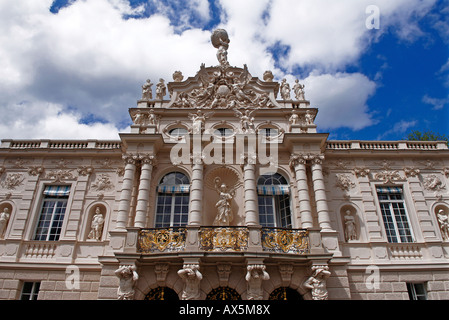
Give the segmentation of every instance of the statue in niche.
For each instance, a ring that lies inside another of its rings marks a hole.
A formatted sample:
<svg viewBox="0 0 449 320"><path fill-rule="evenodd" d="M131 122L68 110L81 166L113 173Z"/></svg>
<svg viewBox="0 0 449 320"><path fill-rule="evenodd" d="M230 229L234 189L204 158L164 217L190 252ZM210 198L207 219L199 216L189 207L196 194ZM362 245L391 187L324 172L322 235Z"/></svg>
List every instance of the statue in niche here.
<svg viewBox="0 0 449 320"><path fill-rule="evenodd" d="M290 85L287 83L285 78L281 80L280 89L281 96L283 100L290 100Z"/></svg>
<svg viewBox="0 0 449 320"><path fill-rule="evenodd" d="M294 84L293 89L295 96L295 98L298 100L305 100L305 95L304 97L305 92L304 90L305 86L304 84L300 84L298 79L295 80L295 86Z"/></svg>
<svg viewBox="0 0 449 320"><path fill-rule="evenodd" d="M219 195L219 199L215 206L217 208L218 212L213 223L214 226L229 226L233 219L233 215L231 206L231 202L235 195L235 190L237 187L237 185L232 188L228 188L228 187L225 183L221 183L221 180L218 176L215 180L215 189Z"/></svg>
<svg viewBox="0 0 449 320"><path fill-rule="evenodd" d="M254 111L256 111L257 110L252 110L246 109L243 113L236 109L235 110L235 115L240 118L241 127L242 133L253 133L255 132L255 128L254 123L255 118L251 116Z"/></svg>
<svg viewBox="0 0 449 320"><path fill-rule="evenodd" d="M93 239L98 241L101 240L104 222L104 218L103 214L102 214L99 206L97 206L95 210L95 214L92 218L91 226L91 230L88 236L89 239Z"/></svg>
<svg viewBox="0 0 449 320"><path fill-rule="evenodd" d="M295 125L299 124L299 117L296 111L294 110L293 110L291 115L289 119L290 125Z"/></svg>
<svg viewBox="0 0 449 320"><path fill-rule="evenodd" d="M6 207L2 210L4 211L0 213L0 238L3 238L3 235L5 231L10 217L9 208Z"/></svg>
<svg viewBox="0 0 449 320"><path fill-rule="evenodd" d="M437 213L437 217L441 232L442 235L444 240L448 240L449 238L449 214L447 213L442 209L440 209Z"/></svg>
<svg viewBox="0 0 449 320"><path fill-rule="evenodd" d="M159 79L159 83L156 86L156 99L161 100L163 100L163 98L166 94L166 88L164 79L160 78L162 79Z"/></svg>
<svg viewBox="0 0 449 320"><path fill-rule="evenodd" d="M307 279L304 283L303 286L311 291L312 296L313 300L327 300L328 296L328 290L327 292L326 282L327 278L329 278L331 273L328 270L328 266L313 266L314 271L312 276Z"/></svg>
<svg viewBox="0 0 449 320"><path fill-rule="evenodd" d="M345 213L344 217L345 237L346 241L353 240L357 240L357 235L356 228L355 217L352 215L350 210L346 210Z"/></svg>
<svg viewBox="0 0 449 320"><path fill-rule="evenodd" d="M153 99L152 92L152 88L151 88L153 84L150 79L147 79L145 84L142 87L142 100L144 100L148 101Z"/></svg>
<svg viewBox="0 0 449 320"><path fill-rule="evenodd" d="M262 281L271 279L270 278L269 274L265 271L266 269L265 265L249 265L247 268L247 273L245 278L248 283L247 294L248 300L262 300L263 298Z"/></svg>
<svg viewBox="0 0 449 320"><path fill-rule="evenodd" d="M199 270L199 264L187 264L182 267L184 268L178 271L178 275L184 280L185 284L184 289L182 295L182 300L198 300L200 296L200 289L199 291L200 282L203 277Z"/></svg>
<svg viewBox="0 0 449 320"><path fill-rule="evenodd" d="M119 287L117 292L118 300L133 300L134 294L135 293L134 288L135 283L139 277L136 271L136 266L122 266L115 271L115 275L119 278Z"/></svg>
<svg viewBox="0 0 449 320"><path fill-rule="evenodd" d="M223 29L217 29L212 33L211 37L211 41L213 46L218 49L217 52L217 59L222 67L227 67L229 66L229 62L227 60L227 50L229 47L230 40L228 36L227 31Z"/></svg>

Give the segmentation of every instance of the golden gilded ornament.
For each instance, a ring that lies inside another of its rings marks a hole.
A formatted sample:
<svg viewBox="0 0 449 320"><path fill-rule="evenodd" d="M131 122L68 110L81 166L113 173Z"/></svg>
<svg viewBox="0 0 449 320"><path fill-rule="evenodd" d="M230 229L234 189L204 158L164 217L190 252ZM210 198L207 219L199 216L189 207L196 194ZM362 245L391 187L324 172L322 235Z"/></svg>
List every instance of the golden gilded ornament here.
<svg viewBox="0 0 449 320"><path fill-rule="evenodd" d="M293 229L271 228L262 228L262 246L265 251L270 251L280 253L284 253L305 254L309 252L309 246L308 231L301 229Z"/></svg>
<svg viewBox="0 0 449 320"><path fill-rule="evenodd" d="M138 251L142 253L164 252L183 251L185 247L186 233L186 229L182 227L174 227L170 228L150 229L144 229L140 230L139 234L138 243Z"/></svg>

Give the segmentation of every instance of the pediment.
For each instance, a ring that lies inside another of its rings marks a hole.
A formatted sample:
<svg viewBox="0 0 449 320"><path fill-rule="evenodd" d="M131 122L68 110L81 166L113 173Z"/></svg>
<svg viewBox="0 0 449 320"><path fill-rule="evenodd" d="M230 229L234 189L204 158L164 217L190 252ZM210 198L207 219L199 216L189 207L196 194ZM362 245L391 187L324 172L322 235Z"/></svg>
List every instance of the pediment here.
<svg viewBox="0 0 449 320"><path fill-rule="evenodd" d="M168 83L167 86L171 96L171 101L164 107L181 108L227 109L238 108L272 108L281 107L276 100L276 96L279 89L279 83L271 81L261 81L259 78L251 76L246 65L242 68L226 65L222 65L211 67L205 67L203 63L200 68L195 77L190 77L184 81L177 81Z"/></svg>

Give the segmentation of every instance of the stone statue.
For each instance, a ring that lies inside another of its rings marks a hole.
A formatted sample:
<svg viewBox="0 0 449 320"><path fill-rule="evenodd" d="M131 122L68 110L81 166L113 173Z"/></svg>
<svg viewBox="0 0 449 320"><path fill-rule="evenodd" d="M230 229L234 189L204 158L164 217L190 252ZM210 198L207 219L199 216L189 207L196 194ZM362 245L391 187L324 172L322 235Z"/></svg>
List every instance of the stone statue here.
<svg viewBox="0 0 449 320"><path fill-rule="evenodd" d="M178 275L184 280L185 284L184 289L182 295L182 300L198 300L200 296L200 289L199 291L200 282L203 277L199 270L199 264L185 264L182 269L178 270Z"/></svg>
<svg viewBox="0 0 449 320"><path fill-rule="evenodd" d="M247 268L247 273L245 278L248 283L247 292L247 296L248 300L262 300L263 298L262 281L271 279L270 278L269 274L265 271L266 269L265 265L249 265Z"/></svg>
<svg viewBox="0 0 449 320"><path fill-rule="evenodd" d="M144 100L148 101L153 99L152 94L152 88L151 88L153 84L150 79L147 79L145 84L142 87L142 100Z"/></svg>
<svg viewBox="0 0 449 320"><path fill-rule="evenodd" d="M304 91L305 85L301 84L300 84L298 79L295 80L295 86L294 84L293 89L295 96L295 98L298 100L305 100L305 95L304 97L305 92Z"/></svg>
<svg viewBox="0 0 449 320"><path fill-rule="evenodd" d="M272 71L268 70L264 72L263 76L263 80L267 82L272 82L274 78Z"/></svg>
<svg viewBox="0 0 449 320"><path fill-rule="evenodd" d="M181 71L175 71L172 76L174 81L176 82L180 82L182 81L184 77Z"/></svg>
<svg viewBox="0 0 449 320"><path fill-rule="evenodd" d="M218 210L218 212L213 223L214 226L229 226L233 219L233 215L231 207L231 201L235 195L235 188L229 188L225 183L221 183L221 179L217 177L215 180L215 189L219 195L219 199L215 206Z"/></svg>
<svg viewBox="0 0 449 320"><path fill-rule="evenodd" d="M189 113L189 117L192 121L192 133L195 134L201 134L204 128L204 124L207 118L211 116L214 113L212 112L203 113L201 110L198 110L196 114L192 113Z"/></svg>
<svg viewBox="0 0 449 320"><path fill-rule="evenodd" d="M280 86L280 90L281 96L283 100L290 100L290 85L287 83L285 77L281 82Z"/></svg>
<svg viewBox="0 0 449 320"><path fill-rule="evenodd" d="M217 58L220 64L220 66L224 67L228 67L229 65L228 61L227 60L227 50L229 47L230 40L226 31L227 30L221 29L217 29L212 33L211 37L211 41L214 47L218 49L217 54Z"/></svg>
<svg viewBox="0 0 449 320"><path fill-rule="evenodd" d="M3 238L3 235L5 231L10 217L9 208L6 207L2 210L4 211L0 213L0 238Z"/></svg>
<svg viewBox="0 0 449 320"><path fill-rule="evenodd" d="M312 276L307 279L304 283L303 286L311 291L312 296L313 300L327 300L328 296L328 293L326 285L326 281L329 277L331 273L328 270L328 266L313 266L314 271Z"/></svg>
<svg viewBox="0 0 449 320"><path fill-rule="evenodd" d="M139 279L135 266L122 266L115 271L115 275L119 278L119 287L117 292L118 300L133 300L135 291L134 292L134 288L135 282Z"/></svg>
<svg viewBox="0 0 449 320"><path fill-rule="evenodd" d="M350 210L346 210L344 218L345 228L345 237L346 241L352 240L356 240L357 238L356 225L355 221L355 217L352 215Z"/></svg>
<svg viewBox="0 0 449 320"><path fill-rule="evenodd" d="M159 83L156 86L156 99L160 100L164 100L163 99L166 94L166 88L164 79L160 78L162 79L159 79Z"/></svg>
<svg viewBox="0 0 449 320"><path fill-rule="evenodd" d="M246 109L243 113L236 109L235 110L235 115L240 118L241 127L242 133L253 133L255 132L255 128L254 123L255 118L251 116L252 114L255 110L250 111L252 110Z"/></svg>
<svg viewBox="0 0 449 320"><path fill-rule="evenodd" d="M442 236L444 240L448 240L449 238L449 218L447 213L445 213L443 209L440 209L437 214L437 218L439 223Z"/></svg>
<svg viewBox="0 0 449 320"><path fill-rule="evenodd" d="M312 111L311 110L307 110L305 116L306 125L312 125L314 124L313 120L314 122L314 115Z"/></svg>
<svg viewBox="0 0 449 320"><path fill-rule="evenodd" d="M97 206L95 212L95 213L92 219L91 226L91 230L88 236L88 238L97 240L101 240L104 222L104 218L101 212L100 207Z"/></svg>
<svg viewBox="0 0 449 320"><path fill-rule="evenodd" d="M299 117L296 111L294 110L293 110L291 115L289 119L290 125L295 125L299 124Z"/></svg>

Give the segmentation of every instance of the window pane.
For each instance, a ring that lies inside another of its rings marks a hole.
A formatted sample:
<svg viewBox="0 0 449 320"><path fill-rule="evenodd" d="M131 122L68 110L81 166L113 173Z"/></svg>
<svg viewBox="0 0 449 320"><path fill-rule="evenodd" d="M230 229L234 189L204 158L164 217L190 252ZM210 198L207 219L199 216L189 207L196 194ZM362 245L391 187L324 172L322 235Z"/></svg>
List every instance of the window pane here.
<svg viewBox="0 0 449 320"><path fill-rule="evenodd" d="M384 192L378 193L378 197L380 205L381 213L383 220L387 238L389 243L408 242L413 242L413 239L410 226L404 204L403 195L397 191L388 192L388 190L382 190Z"/></svg>
<svg viewBox="0 0 449 320"><path fill-rule="evenodd" d="M34 239L44 241L55 241L59 240L65 213L67 205L67 201L68 197L66 196L57 197L49 195L44 195L41 212L39 218L37 225Z"/></svg>

